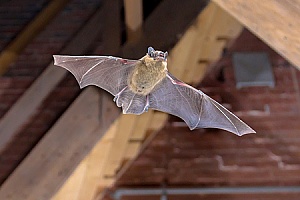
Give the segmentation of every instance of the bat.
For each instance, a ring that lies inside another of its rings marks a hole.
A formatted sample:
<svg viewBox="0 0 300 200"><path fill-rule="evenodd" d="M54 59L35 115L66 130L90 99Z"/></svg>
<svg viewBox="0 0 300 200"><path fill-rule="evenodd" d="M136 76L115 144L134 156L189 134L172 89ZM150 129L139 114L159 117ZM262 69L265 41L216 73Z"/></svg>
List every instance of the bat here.
<svg viewBox="0 0 300 200"><path fill-rule="evenodd" d="M168 72L167 65L168 52L156 51L150 46L145 56L138 60L133 60L110 56L80 56L54 55L54 65L60 66L71 72L79 83L80 89L90 85L95 85L107 91L113 95L117 106L122 108L124 114L135 114L139 115L145 112L150 108L174 115L184 120L190 129L201 128L216 128L225 130L233 133L239 136L249 133L255 133L255 131L227 109L204 93L181 81Z"/></svg>

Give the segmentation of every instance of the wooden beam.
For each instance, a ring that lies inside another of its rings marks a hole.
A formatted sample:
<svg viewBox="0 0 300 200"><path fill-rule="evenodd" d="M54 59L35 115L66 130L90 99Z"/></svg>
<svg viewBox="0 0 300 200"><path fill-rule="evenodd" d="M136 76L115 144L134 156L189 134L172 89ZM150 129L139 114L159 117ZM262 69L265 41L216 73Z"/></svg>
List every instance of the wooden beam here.
<svg viewBox="0 0 300 200"><path fill-rule="evenodd" d="M194 24L189 29L172 51L170 55L169 69L171 73L180 78L184 81L191 84L198 84L203 77L209 65L219 59L219 58L222 53L223 49L228 42L239 35L243 28L240 23L216 5L214 3L210 3L206 8L199 16Z"/></svg>
<svg viewBox="0 0 300 200"><path fill-rule="evenodd" d="M110 150L112 147L112 142L116 136L117 128L119 125L119 120L116 120L113 124L98 143L97 143L93 149L89 154L80 164L67 181L60 189L51 200L63 200L67 199L78 200L85 200L94 199L98 192L100 187L99 180L101 180L103 176L102 172L105 166L105 162L110 156ZM71 192L72 197L69 196Z"/></svg>
<svg viewBox="0 0 300 200"><path fill-rule="evenodd" d="M132 146L130 142L128 146L128 151L132 153L129 157L124 157L124 158L126 162L121 163L120 168L118 172L115 176L112 183L109 186L107 183L106 187L110 187L117 182L120 177L124 174L136 159L140 153L144 151L144 150L164 126L166 123L168 119L168 114L161 112L154 111L153 116L148 124L148 127L146 127L146 131L148 136L144 138L143 142L140 142L138 148L136 149L132 149L139 143L135 143L133 147Z"/></svg>
<svg viewBox="0 0 300 200"><path fill-rule="evenodd" d="M142 33L143 12L143 4L142 0L124 0L125 19L125 23L127 32L127 40L130 41L135 41L139 39L141 37Z"/></svg>
<svg viewBox="0 0 300 200"><path fill-rule="evenodd" d="M214 2L224 9L238 20L276 51L300 69L300 21L298 20L300 17L300 1L296 0L269 0L265 1L255 0L248 1L240 0L214 0Z"/></svg>
<svg viewBox="0 0 300 200"><path fill-rule="evenodd" d="M2 134L0 136L0 152L4 150L4 149L15 136L22 127L25 122L33 116L36 111L43 101L50 93L55 87L65 76L67 72L63 69L55 66L51 63L26 91L10 109L0 120L0 129ZM104 9L100 7L90 21L86 25L66 47L62 52L62 54L82 54L87 51L89 47L99 35L101 28L98 24L103 18ZM89 35L89 37L85 36Z"/></svg>
<svg viewBox="0 0 300 200"><path fill-rule="evenodd" d="M119 125L117 130L116 135L112 143L113 148L111 148L110 153L110 157L105 161L106 165L104 171L104 176L109 177L107 178L113 177L116 173L121 162L126 149L127 143L131 133L132 133L135 127L137 119L135 115L121 115L119 119Z"/></svg>
<svg viewBox="0 0 300 200"><path fill-rule="evenodd" d="M6 49L1 52L0 57L0 75L4 74L8 68L11 63L14 62L20 53L27 45L27 44L31 42L33 38L35 38L44 28L54 17L69 1L70 0L54 0L49 3L46 8L41 11L35 18L35 19L30 22L28 26L26 26L24 30L10 43Z"/></svg>
<svg viewBox="0 0 300 200"><path fill-rule="evenodd" d="M86 173L89 173L90 171L89 167L87 166L89 165L86 160L81 164L81 165L77 167L70 177L66 182L62 188L56 194L52 199L59 200L66 200L68 199L73 200L77 199L80 194L82 191L82 187L84 187L83 182L84 184L84 180L86 177ZM90 184L88 185L92 185L94 184Z"/></svg>

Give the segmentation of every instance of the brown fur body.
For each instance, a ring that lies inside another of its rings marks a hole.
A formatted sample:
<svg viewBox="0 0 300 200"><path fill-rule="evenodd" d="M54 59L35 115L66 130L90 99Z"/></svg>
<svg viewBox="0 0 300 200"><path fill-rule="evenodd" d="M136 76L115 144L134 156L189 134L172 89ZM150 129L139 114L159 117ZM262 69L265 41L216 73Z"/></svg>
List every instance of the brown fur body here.
<svg viewBox="0 0 300 200"><path fill-rule="evenodd" d="M148 95L154 88L160 82L166 77L167 73L167 62L165 61L159 60L155 60L147 55L140 59L140 61L136 66L132 73L129 77L128 84L130 89L135 93L144 95Z"/></svg>

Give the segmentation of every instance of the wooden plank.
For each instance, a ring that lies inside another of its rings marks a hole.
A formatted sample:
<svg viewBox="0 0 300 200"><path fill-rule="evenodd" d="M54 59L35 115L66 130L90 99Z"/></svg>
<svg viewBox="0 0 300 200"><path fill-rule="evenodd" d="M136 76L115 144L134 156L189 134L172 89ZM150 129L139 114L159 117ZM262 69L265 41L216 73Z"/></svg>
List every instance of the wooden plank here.
<svg viewBox="0 0 300 200"><path fill-rule="evenodd" d="M151 132L147 134L149 135L148 136L161 129L166 123L168 119L168 114L166 113L151 110L152 112L147 115L144 116L144 118L138 118L136 127L133 131L127 143L126 151L123 157L123 161L129 162L127 160L134 159L140 151L143 144L147 138L146 137L147 132ZM124 162L120 162L119 165L123 163ZM122 167L121 165L119 168Z"/></svg>
<svg viewBox="0 0 300 200"><path fill-rule="evenodd" d="M41 11L25 28L8 46L7 48L0 53L0 75L4 74L7 70L10 64L15 61L18 56L23 49L27 46L27 44L31 42L33 38L35 38L44 28L54 17L69 1L70 0L54 0L49 3L46 8Z"/></svg>
<svg viewBox="0 0 300 200"><path fill-rule="evenodd" d="M83 92L50 130L48 134L43 138L18 167L0 189L0 199L14 200L21 199L49 199L52 195L59 187L61 182L69 176L72 171L67 169L73 169L91 149L91 143L95 143L104 135L107 125L99 124L99 109L97 109L99 105L99 91L92 87L90 87ZM94 130L98 130L101 126L100 132Z"/></svg>
<svg viewBox="0 0 300 200"><path fill-rule="evenodd" d="M117 129L119 122L120 121L116 120L103 137L95 146L85 159L81 162L77 168L64 185L60 189L56 195L51 200L63 200L68 199L77 200L81 200L96 199L94 198L98 191L99 184L103 176L103 169L105 165L105 161L109 156L109 151L111 147L112 141L115 137ZM83 173L81 183L72 177L77 177L81 175L82 171L78 170L82 168L87 169ZM74 193L77 195L72 197L74 198L69 198L70 194L68 193ZM75 189L77 191L72 191L71 188Z"/></svg>
<svg viewBox="0 0 300 200"><path fill-rule="evenodd" d="M196 21L189 29L171 53L170 71L176 75L182 80L191 84L195 84L199 82L206 72L208 66L219 58L227 42L233 38L237 37L242 30L242 26L233 18L213 3L210 3L198 17ZM180 56L177 55L181 52Z"/></svg>
<svg viewBox="0 0 300 200"><path fill-rule="evenodd" d="M198 83L204 75L206 71L210 65L218 60L222 54L224 47L240 34L243 28L243 27L240 23L227 13L225 12L213 3L211 3L210 8L214 10L214 14L210 16L211 18L210 24L205 25L205 30L203 33L200 28L199 31L198 38L202 38L198 42L198 50L194 60L189 60L192 61L189 65L192 68L186 74L188 80L192 83Z"/></svg>
<svg viewBox="0 0 300 200"><path fill-rule="evenodd" d="M143 12L143 4L142 0L124 0L125 19L125 23L127 32L127 40L130 41L135 41L141 37L142 33Z"/></svg>
<svg viewBox="0 0 300 200"><path fill-rule="evenodd" d="M213 21L216 10L215 6L210 3L197 18L195 22L187 31L187 32L176 46L170 55L171 59L170 68L171 73L178 77L184 81L190 83L190 80L188 76L185 76L186 72L191 71L190 68L193 68L194 63L198 63L199 55L203 50L201 47L202 43L209 37L208 32ZM181 55L183 51L185 54Z"/></svg>
<svg viewBox="0 0 300 200"><path fill-rule="evenodd" d="M78 199L78 197L80 193L81 188L85 185L81 184L84 182L85 174L88 173L87 170L87 165L88 165L86 160L84 160L76 169L69 178L64 185L56 194L52 199L53 200L63 200L70 199L74 200Z"/></svg>
<svg viewBox="0 0 300 200"><path fill-rule="evenodd" d="M106 161L106 165L104 171L104 176L109 177L114 177L117 171L121 161L122 161L123 155L125 152L128 141L128 139L130 136L135 127L137 119L136 120L137 116L129 114L127 115L121 115L119 119L120 120L116 135L114 140L112 142L112 146L115 147L111 149L110 153L110 157Z"/></svg>
<svg viewBox="0 0 300 200"><path fill-rule="evenodd" d="M139 153L143 151L149 144L157 134L162 127L166 124L168 118L168 114L162 112L154 111L154 113L150 123L148 125L147 132L150 132L143 142L143 143L140 144L139 149L136 150L136 152L132 152L135 154L130 156L132 157L132 158L128 160L122 166L119 171L114 178L113 183L114 183L119 180L122 176L137 158ZM107 185L107 187L111 186L112 185Z"/></svg>
<svg viewBox="0 0 300 200"><path fill-rule="evenodd" d="M155 113L149 125L148 129L153 131L153 130L155 131L161 129L165 124L168 118L168 114L161 112L155 112Z"/></svg>
<svg viewBox="0 0 300 200"><path fill-rule="evenodd" d="M22 126L35 113L43 101L50 93L55 87L64 77L67 71L61 68L55 66L51 63L26 91L10 109L2 118L0 121L0 128L1 132L0 139L0 153L15 136L22 127ZM92 18L70 43L66 47L62 52L62 54L82 54L87 51L89 47L94 41L98 36L101 29L99 28L98 24L103 18L103 8L99 8L98 10ZM86 37L87 34L90 37Z"/></svg>
<svg viewBox="0 0 300 200"><path fill-rule="evenodd" d="M141 144L145 138L147 129L154 115L154 110L149 110L148 112L144 113L137 118L136 126L135 127L131 134L129 139L128 140L128 145L127 145L125 154L123 158L123 159L128 160L126 159L131 159L134 157L138 150Z"/></svg>
<svg viewBox="0 0 300 200"><path fill-rule="evenodd" d="M140 140L140 141L144 139L146 130L148 127L148 125L152 119L154 114L154 110L151 110L151 108L148 112L144 113L138 117L137 122L132 134L131 135L130 140Z"/></svg>
<svg viewBox="0 0 300 200"><path fill-rule="evenodd" d="M215 0L213 1L233 16L239 21L276 51L300 69L300 20L296 20L300 18L300 1L296 0L269 0L265 1L255 0L248 1L240 0Z"/></svg>

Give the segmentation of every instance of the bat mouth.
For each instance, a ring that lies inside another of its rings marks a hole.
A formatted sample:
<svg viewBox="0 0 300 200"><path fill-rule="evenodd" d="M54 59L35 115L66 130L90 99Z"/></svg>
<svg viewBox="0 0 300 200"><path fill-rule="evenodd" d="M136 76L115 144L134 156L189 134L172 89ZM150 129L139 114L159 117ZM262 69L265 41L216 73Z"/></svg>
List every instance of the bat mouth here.
<svg viewBox="0 0 300 200"><path fill-rule="evenodd" d="M152 59L155 59L153 60L162 61L167 61L167 59L163 57L156 57Z"/></svg>

